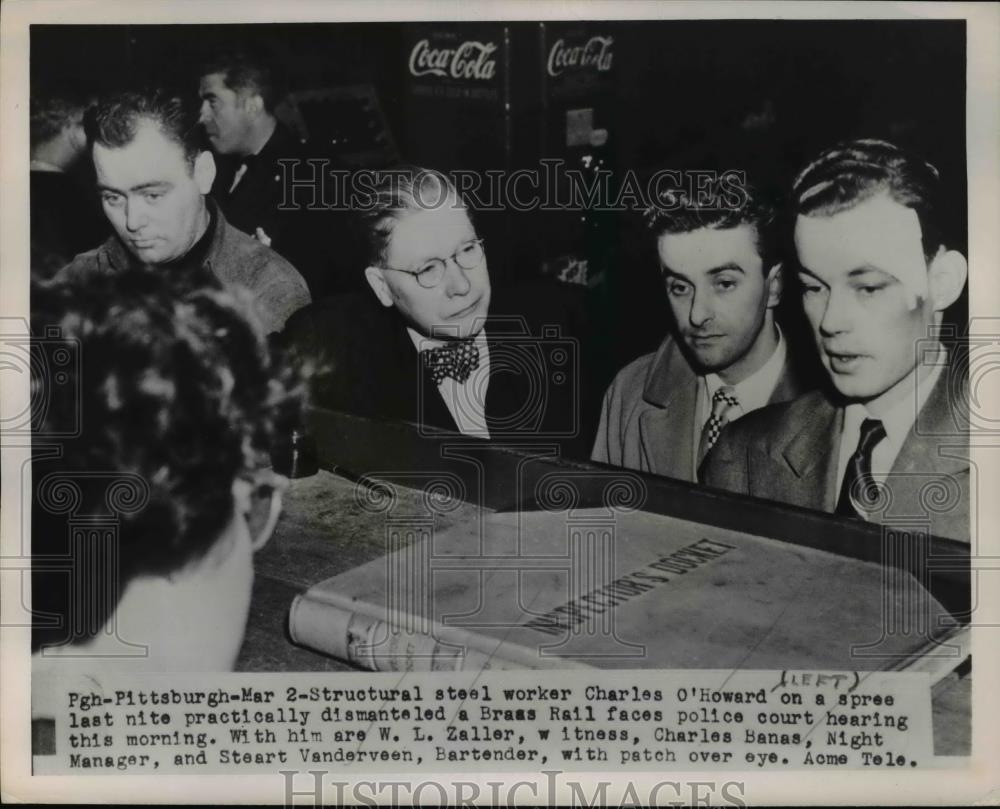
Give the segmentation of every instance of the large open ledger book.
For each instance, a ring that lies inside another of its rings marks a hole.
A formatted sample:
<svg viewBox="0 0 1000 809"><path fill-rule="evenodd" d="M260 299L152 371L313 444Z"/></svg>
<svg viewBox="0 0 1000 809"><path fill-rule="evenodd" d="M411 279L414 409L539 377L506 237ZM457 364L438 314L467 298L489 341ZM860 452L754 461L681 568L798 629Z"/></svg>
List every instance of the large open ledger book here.
<svg viewBox="0 0 1000 809"><path fill-rule="evenodd" d="M487 515L480 521L435 535L423 524L387 524L387 555L319 583L295 599L290 611L290 631L293 641L371 670L440 670L494 668L690 668L858 670L900 668L955 626L942 606L906 571L657 514L590 509L565 512L524 512Z"/></svg>

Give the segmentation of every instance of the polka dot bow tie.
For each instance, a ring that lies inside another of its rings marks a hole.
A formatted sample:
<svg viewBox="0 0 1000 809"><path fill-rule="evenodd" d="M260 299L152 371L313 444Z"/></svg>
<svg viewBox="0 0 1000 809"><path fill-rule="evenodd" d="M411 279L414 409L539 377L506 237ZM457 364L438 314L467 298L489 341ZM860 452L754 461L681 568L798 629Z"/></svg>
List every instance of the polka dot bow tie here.
<svg viewBox="0 0 1000 809"><path fill-rule="evenodd" d="M450 377L454 379L459 383L464 383L473 371L478 368L480 361L479 348L473 339L449 341L443 346L431 349L426 349L420 352L425 366L430 372L435 384L440 384L445 378Z"/></svg>

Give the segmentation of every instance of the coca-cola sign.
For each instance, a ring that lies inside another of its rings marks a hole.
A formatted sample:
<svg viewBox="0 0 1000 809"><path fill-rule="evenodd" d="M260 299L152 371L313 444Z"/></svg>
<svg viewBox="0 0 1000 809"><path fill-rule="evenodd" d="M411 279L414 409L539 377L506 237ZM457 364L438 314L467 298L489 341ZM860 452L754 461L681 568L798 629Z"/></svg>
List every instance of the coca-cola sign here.
<svg viewBox="0 0 1000 809"><path fill-rule="evenodd" d="M432 47L428 39L422 39L414 45L409 58L409 72L416 77L431 75L459 80L473 80L488 81L494 78L497 61L493 55L497 49L497 44L490 42L483 42L472 40L466 41L454 48L450 47L438 48Z"/></svg>
<svg viewBox="0 0 1000 809"><path fill-rule="evenodd" d="M572 46L566 44L565 40L561 38L555 41L548 56L547 69L548 74L553 77L559 76L567 70L576 70L591 69L601 73L611 70L613 57L612 47L614 38L610 36L592 36L585 44Z"/></svg>

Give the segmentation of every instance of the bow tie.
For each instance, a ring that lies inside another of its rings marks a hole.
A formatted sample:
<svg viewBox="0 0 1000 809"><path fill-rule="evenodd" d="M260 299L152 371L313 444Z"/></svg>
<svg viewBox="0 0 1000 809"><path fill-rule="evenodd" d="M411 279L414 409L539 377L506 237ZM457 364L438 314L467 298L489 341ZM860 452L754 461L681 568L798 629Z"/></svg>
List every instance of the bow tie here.
<svg viewBox="0 0 1000 809"><path fill-rule="evenodd" d="M473 338L462 340L451 341L440 347L422 350L420 354L425 367L429 370L435 384L440 384L445 378L450 377L454 379L459 383L464 383L473 371L479 367L480 359L479 347Z"/></svg>

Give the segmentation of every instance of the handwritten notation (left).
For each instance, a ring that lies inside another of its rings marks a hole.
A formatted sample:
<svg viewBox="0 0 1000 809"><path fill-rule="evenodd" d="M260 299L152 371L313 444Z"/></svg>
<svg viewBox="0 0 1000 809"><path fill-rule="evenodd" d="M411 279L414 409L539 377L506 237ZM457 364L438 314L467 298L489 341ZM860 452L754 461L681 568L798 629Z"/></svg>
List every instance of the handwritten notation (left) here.
<svg viewBox="0 0 1000 809"><path fill-rule="evenodd" d="M839 691L843 689L847 694L852 692L860 685L861 679L859 672L841 672L835 673L794 671L782 670L779 681L770 689L771 693L780 688L800 687L828 689Z"/></svg>

